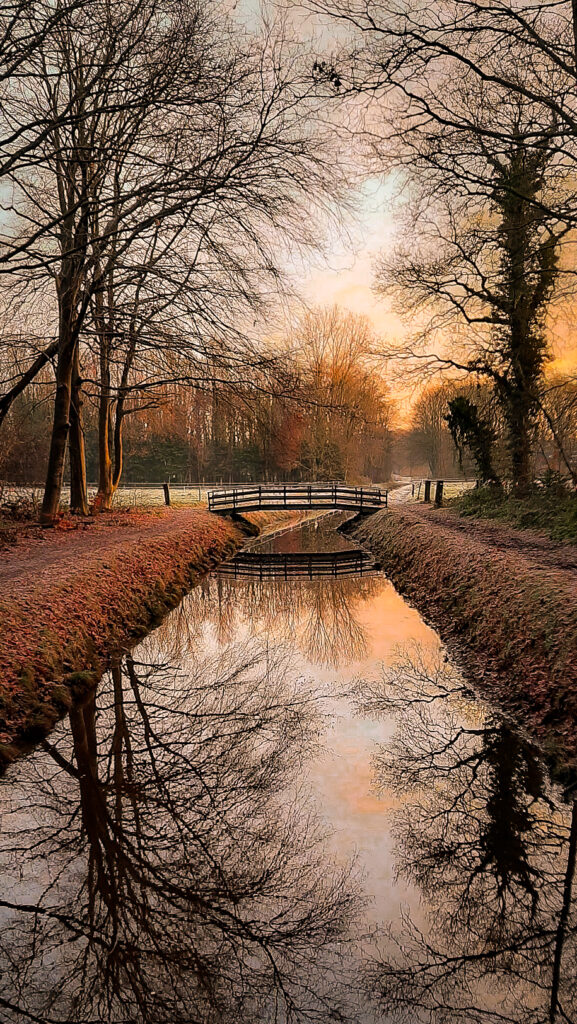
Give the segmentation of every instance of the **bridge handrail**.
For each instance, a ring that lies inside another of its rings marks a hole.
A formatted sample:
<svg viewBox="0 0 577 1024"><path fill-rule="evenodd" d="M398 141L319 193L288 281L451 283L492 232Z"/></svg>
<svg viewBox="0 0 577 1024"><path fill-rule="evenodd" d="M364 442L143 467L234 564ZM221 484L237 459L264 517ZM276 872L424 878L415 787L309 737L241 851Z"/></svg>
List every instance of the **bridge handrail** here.
<svg viewBox="0 0 577 1024"><path fill-rule="evenodd" d="M267 484L217 489L208 493L209 509L239 504L246 505L252 504L260 505L263 500L281 502L284 507L290 507L306 496L309 506L314 500L335 504L342 500L360 507L366 506L386 506L388 491L372 487L358 487L342 484Z"/></svg>
<svg viewBox="0 0 577 1024"><path fill-rule="evenodd" d="M251 550L238 552L234 558L235 563L254 564L296 564L300 562L307 563L312 562L316 564L327 563L333 564L337 563L364 562L373 560L370 554L360 549L347 551L319 552L263 552Z"/></svg>
<svg viewBox="0 0 577 1024"><path fill-rule="evenodd" d="M384 489L378 487L362 485L358 486L339 483L328 483L306 484L301 483L273 484L258 484L225 486L214 489L209 492L214 495L236 492L282 492L287 491L303 493L322 491L332 492L336 490L352 493L382 494Z"/></svg>
<svg viewBox="0 0 577 1024"><path fill-rule="evenodd" d="M306 576L310 578L365 574L369 571L375 571L374 561L371 555L359 549L349 551L284 553L278 552L260 553L252 552L246 553L240 552L230 561L222 564L217 568L217 573L224 576L267 577L288 578L288 576Z"/></svg>

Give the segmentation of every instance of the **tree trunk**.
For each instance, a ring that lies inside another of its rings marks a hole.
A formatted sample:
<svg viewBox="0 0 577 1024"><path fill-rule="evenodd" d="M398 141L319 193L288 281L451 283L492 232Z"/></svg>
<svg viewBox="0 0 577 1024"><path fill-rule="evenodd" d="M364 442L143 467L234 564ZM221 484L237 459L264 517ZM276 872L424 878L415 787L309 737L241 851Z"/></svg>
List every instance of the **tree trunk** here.
<svg viewBox="0 0 577 1024"><path fill-rule="evenodd" d="M509 437L508 443L511 457L512 481L515 491L520 494L525 494L530 490L532 479L531 457L532 453L532 418L523 395L513 395L509 401L508 417Z"/></svg>
<svg viewBox="0 0 577 1024"><path fill-rule="evenodd" d="M53 423L45 487L40 519L44 525L53 525L59 510L67 444L70 424L70 414L73 374L77 344L72 325L72 305L64 301L61 311L61 327L56 376L56 388Z"/></svg>
<svg viewBox="0 0 577 1024"><path fill-rule="evenodd" d="M102 335L100 345L100 385L98 435L99 474L98 489L96 500L99 508L110 509L114 490L112 478L112 463L110 451L111 414L110 371L109 346L107 337Z"/></svg>
<svg viewBox="0 0 577 1024"><path fill-rule="evenodd" d="M93 693L87 703L79 708L73 707L70 712L70 722L79 781L81 816L89 847L88 869L89 873L88 892L91 900L97 892L108 908L115 908L118 899L115 843L110 834L110 816L103 787L99 779L95 726L95 697Z"/></svg>
<svg viewBox="0 0 577 1024"><path fill-rule="evenodd" d="M82 409L83 403L80 374L78 345L76 345L72 378L72 385L70 410L69 454L70 462L70 508L73 513L85 516L89 513L88 505L84 433Z"/></svg>
<svg viewBox="0 0 577 1024"><path fill-rule="evenodd" d="M549 1012L549 1024L554 1024L558 1015L556 1011L560 1010L559 995L561 976L562 955L567 933L572 897L572 890L577 860L577 800L573 800L572 814L568 848L567 863L564 884L562 905L557 930L554 952L554 960L552 973L551 994Z"/></svg>
<svg viewBox="0 0 577 1024"><path fill-rule="evenodd" d="M114 434L113 440L114 452L114 467L112 475L112 494L116 491L119 485L123 469L123 436L124 420L126 413L126 403L128 392L128 383L137 347L138 333L133 322L130 329L130 342L125 358L115 411Z"/></svg>
<svg viewBox="0 0 577 1024"><path fill-rule="evenodd" d="M124 415L124 399L119 399L117 405L114 432L114 471L112 483L114 492L118 487L121 478L123 467L123 437Z"/></svg>

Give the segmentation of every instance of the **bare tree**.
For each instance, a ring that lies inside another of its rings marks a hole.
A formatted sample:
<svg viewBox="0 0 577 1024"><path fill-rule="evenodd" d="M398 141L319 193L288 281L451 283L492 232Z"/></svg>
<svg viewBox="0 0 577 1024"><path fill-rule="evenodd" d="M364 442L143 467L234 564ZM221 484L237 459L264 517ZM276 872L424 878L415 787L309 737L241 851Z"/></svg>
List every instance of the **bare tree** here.
<svg viewBox="0 0 577 1024"><path fill-rule="evenodd" d="M313 808L294 799L294 774L315 743L320 719L304 680L290 680L286 652L256 642L196 661L194 673L172 670L159 662L116 661L106 685L70 713L70 733L61 728L28 762L8 799L0 855L9 872L17 861L24 870L3 898L1 1003L5 1020L177 1022L257 1021L345 1021L352 973L344 966L344 953L351 953L360 894L349 869L331 864ZM27 861L21 861L24 836L29 840Z"/></svg>
<svg viewBox="0 0 577 1024"><path fill-rule="evenodd" d="M375 335L368 319L334 307L311 309L297 324L288 340L289 350L300 371L306 428L304 432L301 459L307 479L359 479L370 466L371 455L378 466L386 463L387 435L391 419L392 404L384 379L374 364ZM374 452L374 446L380 446L381 451Z"/></svg>
<svg viewBox="0 0 577 1024"><path fill-rule="evenodd" d="M381 681L360 685L359 704L366 713L394 714L399 726L395 738L378 753L375 763L377 782L403 798L403 805L394 818L398 874L419 887L426 914L424 922L405 914L402 929L390 931L380 962L370 974L392 1021L414 1021L416 1012L435 1024L456 1021L479 1024L521 1021L525 1023L573 1021L577 983L572 952L577 934L573 898L577 828L577 801L565 807L548 782L546 768L537 751L503 721L466 701L472 695L447 662L432 666L413 651Z"/></svg>
<svg viewBox="0 0 577 1024"><path fill-rule="evenodd" d="M53 5L39 0L13 0L4 4L0 13L0 186L3 190L0 205L3 215L2 231L0 235L0 274L10 273L13 262L17 261L26 242L19 233L20 194L14 183L20 176L24 177L37 162L47 139L56 126L49 116L41 117L37 109L29 108L25 115L18 101L26 90L32 64L50 37L81 5L81 0ZM58 348L57 340L33 331L15 332L8 314L2 340L2 362L7 364L7 375L2 381L3 392L0 398L0 426L18 397L56 355ZM61 108L60 121L63 125L72 114L68 108ZM2 302L10 309L10 302L5 288Z"/></svg>
<svg viewBox="0 0 577 1024"><path fill-rule="evenodd" d="M228 355L233 363L242 349L240 341L271 283L278 284L279 247L284 236L305 247L317 241L310 200L323 206L328 166L320 133L314 138L307 117L315 105L312 84L282 27L256 35L201 5L167 6L159 0L138 0L118 6L91 0L49 33L29 62L26 87L12 99L11 117L24 122L34 102L53 127L42 139L32 167L13 175L15 225L9 273L24 288L51 277L57 289L57 342L55 413L43 514L51 522L58 507L67 442L70 446L74 503L80 512L86 509L82 417L83 371L80 347L98 336L100 349L102 496L107 503L113 484L109 462L111 351L118 369L115 401L120 434L131 372L135 371L140 390L160 348L161 380L167 377L169 347L176 353L182 378L207 375L207 346L214 354L235 335L238 347ZM300 214L306 201L309 217L306 229ZM244 353L254 357L254 345L245 344ZM138 365L137 346L148 354ZM187 357L192 368L182 370Z"/></svg>
<svg viewBox="0 0 577 1024"><path fill-rule="evenodd" d="M398 258L381 267L380 285L393 288L411 311L424 315L428 344L433 336L439 348L419 354L429 364L450 365L465 373L486 376L495 386L508 424L512 477L521 491L528 486L543 372L550 351L545 318L561 273L573 269L559 264L561 250L575 222L574 164L577 153L571 109L575 71L571 5L543 6L537 11L522 3L473 4L459 0L427 11L418 6L374 3L369 8L346 0L314 4L363 34L352 61L320 66L319 74L340 89L380 98L381 114L372 102L368 121L377 153L403 165L417 194L411 229L420 237L399 248Z"/></svg>

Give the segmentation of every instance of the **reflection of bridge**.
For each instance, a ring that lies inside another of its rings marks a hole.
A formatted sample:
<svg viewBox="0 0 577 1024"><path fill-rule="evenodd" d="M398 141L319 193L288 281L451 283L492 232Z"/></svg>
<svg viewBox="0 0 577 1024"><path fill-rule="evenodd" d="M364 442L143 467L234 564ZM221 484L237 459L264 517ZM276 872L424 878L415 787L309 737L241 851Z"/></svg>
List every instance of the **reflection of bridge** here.
<svg viewBox="0 0 577 1024"><path fill-rule="evenodd" d="M367 514L375 512L387 506L387 491L377 488L351 487L339 484L284 484L280 485L248 485L244 487L225 488L208 492L209 511L222 514L240 513L261 510L281 510L340 509Z"/></svg>
<svg viewBox="0 0 577 1024"><path fill-rule="evenodd" d="M374 570L374 561L370 555L360 550L326 552L264 553L249 550L240 552L231 560L220 565L216 571L219 576L260 579L269 578L285 579L300 578L309 579L347 577L362 575Z"/></svg>

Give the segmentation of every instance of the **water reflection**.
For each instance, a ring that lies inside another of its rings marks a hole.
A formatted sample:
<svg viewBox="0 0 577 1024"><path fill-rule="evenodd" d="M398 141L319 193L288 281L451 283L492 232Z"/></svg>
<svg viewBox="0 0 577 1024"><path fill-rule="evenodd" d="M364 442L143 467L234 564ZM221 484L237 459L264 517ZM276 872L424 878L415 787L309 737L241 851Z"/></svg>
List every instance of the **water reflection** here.
<svg viewBox="0 0 577 1024"><path fill-rule="evenodd" d="M130 656L115 660L109 678L32 757L14 766L0 785L4 809L0 859L6 881L0 909L1 1020L117 1024L243 1024L341 1021L422 1024L575 1024L577 924L573 897L577 834L577 811L552 790L535 749L511 726L476 700L441 651L438 639L381 575L325 580L233 579L214 575L203 582ZM305 539L285 536L266 543L297 551L313 543L311 526ZM362 869L364 897L350 862L356 853ZM399 662L398 644L414 644ZM371 774L376 776L381 796L371 791Z"/></svg>
<svg viewBox="0 0 577 1024"><path fill-rule="evenodd" d="M577 842L577 802L568 807L556 804L537 751L507 723L469 701L470 694L447 663L440 663L434 672L414 655L385 676L383 682L362 685L360 703L365 712L395 715L399 725L394 739L382 749L374 761L380 790L396 794L404 802L394 821L397 873L418 887L425 901L420 908L406 909L402 928L389 931L379 962L372 973L373 984L390 1021L475 1022L502 1021L530 1024L575 1020L577 1001L577 916L572 896Z"/></svg>
<svg viewBox="0 0 577 1024"><path fill-rule="evenodd" d="M287 650L252 642L201 661L185 674L128 656L116 662L106 684L70 715L70 732L63 728L21 766L10 788L4 787L5 809L0 854L5 879L0 947L4 971L0 999L6 1021L190 1022L343 1020L354 957L350 944L360 903L358 886L350 870L326 859L324 832L307 798L295 786L295 773L316 744L323 722L306 682L290 673Z"/></svg>
<svg viewBox="0 0 577 1024"><path fill-rule="evenodd" d="M327 578L355 578L374 570L374 561L371 556L362 551L308 552L271 552L251 551L241 552L231 560L221 565L217 571L218 577L247 578L262 580L271 578L282 579L298 579L319 580Z"/></svg>
<svg viewBox="0 0 577 1024"><path fill-rule="evenodd" d="M170 652L172 660L191 657L196 650L205 648L207 642L207 626L211 626L219 644L226 645L247 631L293 644L310 662L335 668L367 658L370 645L368 631L361 619L361 613L367 604L389 586L382 576L372 576L314 581L267 579L265 583L257 579L231 579L219 575L208 578L191 592L155 633L152 642Z"/></svg>
<svg viewBox="0 0 577 1024"><path fill-rule="evenodd" d="M359 552L358 546L339 531L355 515L345 512L332 512L302 524L298 529L289 528L252 542L244 549L264 554L271 553L286 553L295 554L300 553Z"/></svg>

